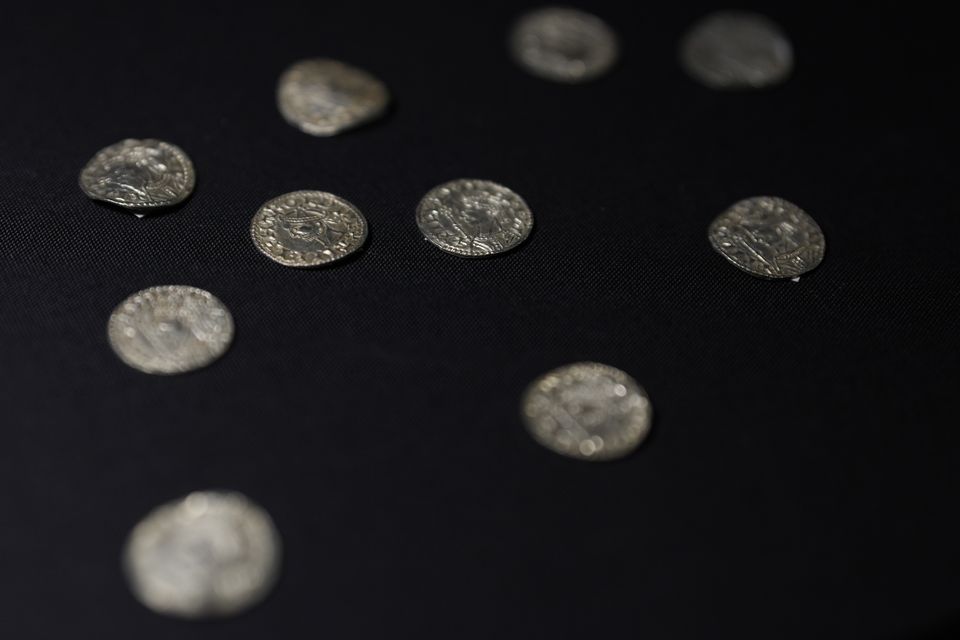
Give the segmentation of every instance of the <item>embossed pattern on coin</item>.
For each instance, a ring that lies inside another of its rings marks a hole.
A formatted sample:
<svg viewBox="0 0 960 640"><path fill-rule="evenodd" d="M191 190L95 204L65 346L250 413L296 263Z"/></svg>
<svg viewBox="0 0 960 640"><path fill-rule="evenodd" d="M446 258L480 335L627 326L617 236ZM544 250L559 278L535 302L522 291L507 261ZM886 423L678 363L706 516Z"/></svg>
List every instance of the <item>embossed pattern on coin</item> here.
<svg viewBox="0 0 960 640"><path fill-rule="evenodd" d="M389 102L389 92L385 84L367 72L335 60L317 58L299 61L291 66L281 75L277 89L277 102L279 110L287 122L309 134L317 136L331 136L373 120L384 113Z"/></svg>
<svg viewBox="0 0 960 640"><path fill-rule="evenodd" d="M115 353L128 365L146 373L157 374L173 374L186 372L206 366L221 356L231 344L234 329L231 315L221 302L209 292L194 287L181 285L168 285L147 288L128 297L111 314L108 325L108 339Z"/></svg>
<svg viewBox="0 0 960 640"><path fill-rule="evenodd" d="M195 172L191 160L178 146L154 139L126 139L101 150L84 166L79 178L80 187L88 197L133 210L140 210L171 206L182 202L192 193L195 183Z"/></svg>
<svg viewBox="0 0 960 640"><path fill-rule="evenodd" d="M571 8L547 7L525 14L514 25L509 40L510 50L516 62L530 73L544 79L566 83L582 83L596 78L607 72L614 64L618 56L618 40L613 30L598 17Z"/></svg>
<svg viewBox="0 0 960 640"><path fill-rule="evenodd" d="M783 82L790 76L793 66L793 51L791 43L780 27L764 16L750 12L722 11L708 15L693 25L680 43L680 62L687 73L702 84L715 89L754 89L772 86Z"/></svg>
<svg viewBox="0 0 960 640"><path fill-rule="evenodd" d="M310 267L322 265L344 258L360 248L364 244L368 229L366 219L356 207L342 198L326 192L305 190L292 192L277 197L262 205L251 221L251 234L255 245L264 254L280 264L293 267Z"/></svg>
<svg viewBox="0 0 960 640"><path fill-rule="evenodd" d="M269 593L279 572L281 549L280 539L270 516L260 507L238 492L204 491L194 493L156 508L137 524L128 537L123 559L124 568L131 590L144 605L157 613L184 618L222 617L236 614L260 601Z"/></svg>
<svg viewBox="0 0 960 640"><path fill-rule="evenodd" d="M556 453L583 460L600 461L620 458L632 452L648 435L652 420L652 406L644 390L630 376L618 369L594 362L583 362L569 365L553 370L536 379L525 392L522 403L522 416L528 430L537 442Z"/></svg>
<svg viewBox="0 0 960 640"><path fill-rule="evenodd" d="M490 181L473 179L458 179L439 185L428 192L419 203L417 210L417 223L424 236L432 243L445 251L463 256L474 257L486 256L505 252L517 246L527 238L533 228L533 214L521 197L506 187Z"/></svg>
<svg viewBox="0 0 960 640"><path fill-rule="evenodd" d="M745 199L735 204L720 215L711 223L708 233L709 240L714 249L739 268L756 276L770 278L794 278L815 268L822 261L825 251L825 237L816 221L796 205L777 197L761 196Z"/></svg>

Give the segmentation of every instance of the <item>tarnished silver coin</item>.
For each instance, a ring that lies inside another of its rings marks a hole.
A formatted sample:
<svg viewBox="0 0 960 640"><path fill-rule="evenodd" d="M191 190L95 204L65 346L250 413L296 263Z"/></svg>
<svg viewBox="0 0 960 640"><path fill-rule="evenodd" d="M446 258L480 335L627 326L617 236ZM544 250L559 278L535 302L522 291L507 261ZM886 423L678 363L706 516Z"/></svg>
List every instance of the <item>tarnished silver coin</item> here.
<svg viewBox="0 0 960 640"><path fill-rule="evenodd" d="M251 224L251 233L254 244L265 255L276 262L290 267L314 267L342 259L357 250L364 244L368 230L366 219L356 207L344 199L327 192L306 190L291 192L274 198L262 205L253 218Z"/></svg>
<svg viewBox="0 0 960 640"><path fill-rule="evenodd" d="M782 83L792 72L794 57L791 43L779 26L764 16L755 13L738 11L722 11L707 15L691 27L680 43L680 62L687 73L702 84L715 89L754 89L767 87Z"/></svg>
<svg viewBox="0 0 960 640"><path fill-rule="evenodd" d="M825 238L819 226L813 218L796 205L778 197L759 196L746 199L736 203L716 218L711 224L708 231L709 240L714 249L739 268L753 275L768 278L794 278L815 268L822 261L825 251Z"/></svg>
<svg viewBox="0 0 960 640"><path fill-rule="evenodd" d="M522 399L522 416L528 430L537 442L556 453L583 460L600 461L620 458L632 452L649 435L652 419L652 407L646 392L629 376L621 370L600 363L582 362L558 368L539 377L529 386Z"/></svg>
<svg viewBox="0 0 960 640"><path fill-rule="evenodd" d="M514 25L509 38L509 48L516 62L531 74L549 80L566 83L577 83L589 81L606 73L617 60L619 45L615 32L598 17L575 9L558 7L546 7L523 15Z"/></svg>
<svg viewBox="0 0 960 640"><path fill-rule="evenodd" d="M487 180L469 179L458 179L440 185L430 190L419 203L416 214L417 223L425 238L444 251L463 256L474 257L493 255L507 251L522 243L529 235L533 226L533 215L524 200L509 188Z"/></svg>
<svg viewBox="0 0 960 640"><path fill-rule="evenodd" d="M136 211L172 206L183 201L192 193L195 183L195 172L191 160L179 147L163 141L152 139L127 139L100 150L85 166L79 178L80 187L88 197Z"/></svg>
<svg viewBox="0 0 960 640"><path fill-rule="evenodd" d="M291 66L281 75L277 89L277 102L279 110L287 122L309 134L317 136L331 136L373 120L384 113L389 103L389 92L385 84L367 72L335 60L317 58L299 61Z"/></svg>
<svg viewBox="0 0 960 640"><path fill-rule="evenodd" d="M123 556L123 564L132 593L146 606L157 613L184 618L204 618L229 616L240 612L262 600L274 585L279 572L281 553L280 539L272 520L265 511L240 493L217 491L201 491L157 507L135 526L128 538Z"/></svg>
<svg viewBox="0 0 960 640"><path fill-rule="evenodd" d="M154 374L174 374L186 372L206 366L221 356L228 348L233 338L234 326L230 313L218 299L205 290L185 285L167 285L147 288L128 297L111 314L108 324L108 339L113 350L126 364L143 372Z"/></svg>

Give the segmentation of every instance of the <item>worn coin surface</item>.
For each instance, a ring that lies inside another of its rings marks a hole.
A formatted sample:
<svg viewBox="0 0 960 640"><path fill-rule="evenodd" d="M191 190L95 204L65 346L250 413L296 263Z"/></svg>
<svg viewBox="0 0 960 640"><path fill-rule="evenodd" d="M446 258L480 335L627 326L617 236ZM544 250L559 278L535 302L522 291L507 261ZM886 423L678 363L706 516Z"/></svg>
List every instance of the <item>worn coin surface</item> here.
<svg viewBox="0 0 960 640"><path fill-rule="evenodd" d="M123 557L124 568L131 590L143 604L157 613L186 618L220 617L235 614L257 603L268 594L279 572L281 549L280 539L270 516L260 507L238 492L201 491L157 507L138 523L129 535Z"/></svg>
<svg viewBox="0 0 960 640"><path fill-rule="evenodd" d="M539 377L527 388L522 401L522 416L528 430L536 441L554 452L582 460L600 461L620 458L632 452L646 437L650 430L652 418L652 406L644 390L629 376L621 370L600 363L582 362L560 367Z"/></svg>
<svg viewBox="0 0 960 640"><path fill-rule="evenodd" d="M430 190L419 203L416 214L417 223L425 238L444 251L463 256L476 257L492 255L508 251L523 242L529 235L533 226L533 215L526 203L521 197L508 188L490 181L474 179L458 179L440 185Z"/></svg>
<svg viewBox="0 0 960 640"><path fill-rule="evenodd" d="M817 222L798 206L781 198L766 196L757 196L739 201L716 218L711 224L708 231L709 240L714 249L739 268L756 276L768 278L794 278L813 269L822 261L825 251L825 238Z"/></svg>
<svg viewBox="0 0 960 640"><path fill-rule="evenodd" d="M163 141L152 139L126 139L101 150L87 163L80 174L79 183L81 188L88 197L134 210L141 210L171 206L180 203L192 193L195 183L195 172L191 160L179 147Z"/></svg>
<svg viewBox="0 0 960 640"><path fill-rule="evenodd" d="M251 224L251 233L254 244L264 254L271 259L286 266L297 267L310 267L322 265L344 258L360 248L364 244L368 229L366 219L358 209L346 200L327 192L305 190L292 192L274 198L262 205L253 218Z"/></svg>
<svg viewBox="0 0 960 640"><path fill-rule="evenodd" d="M578 83L588 81L603 75L613 66L618 56L618 40L614 31L598 17L574 9L558 7L546 7L523 15L515 24L509 37L509 47L516 62L530 73L544 79L566 83Z"/></svg>
<svg viewBox="0 0 960 640"><path fill-rule="evenodd" d="M722 11L707 15L691 27L680 43L680 62L687 73L702 84L715 89L754 89L772 86L784 82L791 74L794 59L792 45L780 27L765 16L750 12L734 11Z"/></svg>
<svg viewBox="0 0 960 640"><path fill-rule="evenodd" d="M277 102L279 110L287 122L307 133L317 136L331 136L373 120L384 113L389 102L389 93L385 84L367 72L335 60L317 58L299 61L290 66L280 77L277 89Z"/></svg>
<svg viewBox="0 0 960 640"><path fill-rule="evenodd" d="M181 285L167 285L147 288L131 295L114 310L108 322L108 339L115 353L129 366L150 374L173 374L186 372L206 366L221 356L228 349L233 337L234 327L231 315L221 302L209 292L194 287Z"/></svg>

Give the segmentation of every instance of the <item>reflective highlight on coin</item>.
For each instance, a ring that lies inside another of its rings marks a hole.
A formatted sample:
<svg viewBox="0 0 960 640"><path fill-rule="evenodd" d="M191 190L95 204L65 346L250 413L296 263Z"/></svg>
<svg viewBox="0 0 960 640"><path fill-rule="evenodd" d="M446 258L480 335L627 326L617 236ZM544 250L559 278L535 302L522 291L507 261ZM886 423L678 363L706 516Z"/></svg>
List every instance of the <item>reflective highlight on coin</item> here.
<svg viewBox="0 0 960 640"><path fill-rule="evenodd" d="M598 17L575 9L555 7L547 7L525 14L514 25L509 40L509 47L516 62L531 74L549 80L565 83L579 83L589 81L606 73L614 64L618 56L618 40L613 30Z"/></svg>
<svg viewBox="0 0 960 640"><path fill-rule="evenodd" d="M192 193L195 183L195 172L191 160L178 146L155 139L126 139L101 150L84 166L79 178L79 184L84 193L90 198L134 210L141 210L171 206L180 203Z"/></svg>
<svg viewBox="0 0 960 640"><path fill-rule="evenodd" d="M344 258L360 248L364 244L368 230L366 219L358 209L346 200L330 193L319 191L295 191L277 197L262 205L251 221L251 234L255 245L262 253L280 264L293 267L310 267L322 265Z"/></svg>
<svg viewBox="0 0 960 640"><path fill-rule="evenodd" d="M331 136L375 119L384 113L389 102L389 93L385 84L367 72L335 60L317 58L299 61L288 68L280 77L277 89L277 102L279 110L287 122L309 134L317 136Z"/></svg>
<svg viewBox="0 0 960 640"><path fill-rule="evenodd" d="M458 179L440 185L430 190L419 203L416 214L417 223L425 238L444 251L467 257L487 256L508 251L523 242L529 235L533 226L533 214L520 196L508 188L490 181L473 179Z"/></svg>
<svg viewBox="0 0 960 640"><path fill-rule="evenodd" d="M796 205L780 198L767 196L759 196L737 202L714 220L708 230L709 240L714 249L739 268L756 276L768 278L794 278L815 268L822 261L825 251L825 238L819 226L814 219Z"/></svg>
<svg viewBox="0 0 960 640"><path fill-rule="evenodd" d="M708 15L693 25L681 41L680 50L680 62L688 74L706 86L716 89L756 89L780 84L788 78L793 69L793 51L791 43L779 26L764 16L755 13L738 11L722 11Z"/></svg>
<svg viewBox="0 0 960 640"><path fill-rule="evenodd" d="M522 400L522 416L528 430L537 442L556 453L583 460L600 461L620 458L632 452L648 435L652 420L652 406L645 391L630 376L616 368L594 362L583 362L565 366L551 371L536 379L528 388Z"/></svg>
<svg viewBox="0 0 960 640"><path fill-rule="evenodd" d="M113 350L126 364L143 372L154 374L177 374L204 367L220 357L228 349L233 337L234 327L231 315L221 302L209 292L194 287L181 285L168 285L147 288L128 297L111 314L108 324L108 339Z"/></svg>
<svg viewBox="0 0 960 640"><path fill-rule="evenodd" d="M157 613L184 618L221 617L236 614L262 600L274 585L279 571L281 552L280 538L270 517L263 509L238 492L204 491L194 493L156 508L137 524L129 536L123 556L124 569L132 592L146 606Z"/></svg>

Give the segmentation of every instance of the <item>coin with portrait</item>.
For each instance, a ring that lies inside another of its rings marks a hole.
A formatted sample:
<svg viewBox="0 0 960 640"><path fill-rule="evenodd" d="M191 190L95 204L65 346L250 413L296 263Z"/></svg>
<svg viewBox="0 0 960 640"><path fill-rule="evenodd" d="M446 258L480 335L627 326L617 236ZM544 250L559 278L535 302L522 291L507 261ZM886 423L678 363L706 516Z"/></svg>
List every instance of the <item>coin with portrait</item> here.
<svg viewBox="0 0 960 640"><path fill-rule="evenodd" d="M541 78L562 83L580 83L592 80L608 72L617 59L619 50L618 39L615 33L603 20L589 13L566 7L544 7L530 12L520 17L513 26L509 39L509 47L514 60L526 71Z"/></svg>
<svg viewBox="0 0 960 640"><path fill-rule="evenodd" d="M126 139L101 150L84 166L79 178L79 184L84 193L90 198L141 212L145 210L173 206L183 201L192 193L195 183L195 172L192 162L182 149L170 143L153 139Z"/></svg>

